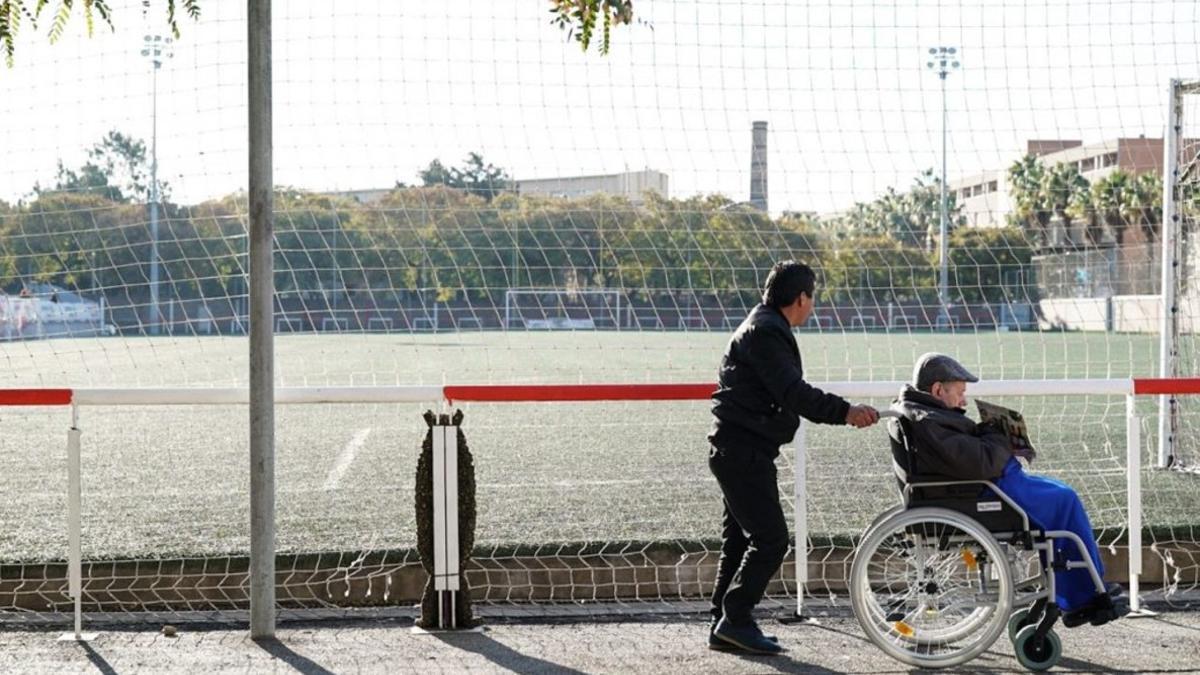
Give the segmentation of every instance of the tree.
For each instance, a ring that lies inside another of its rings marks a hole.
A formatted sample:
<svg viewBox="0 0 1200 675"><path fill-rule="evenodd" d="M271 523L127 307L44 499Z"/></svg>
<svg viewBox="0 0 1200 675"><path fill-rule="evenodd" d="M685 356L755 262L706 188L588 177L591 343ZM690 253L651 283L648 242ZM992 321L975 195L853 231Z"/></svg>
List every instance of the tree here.
<svg viewBox="0 0 1200 675"><path fill-rule="evenodd" d="M113 29L112 11L107 0L58 0L55 4L48 0L0 0L0 51L4 52L6 63L11 69L15 61L15 41L24 20L28 20L36 30L38 21L46 10L56 4L48 35L51 44L58 41L77 4L81 5L88 35L92 36L96 16ZM605 54L609 51L611 28L615 25L627 25L633 21L632 0L551 0L553 17L552 22L568 32L568 39L574 38L586 52L592 43L597 25L601 27L600 53ZM181 36L177 20L177 10L181 9L196 21L200 15L200 0L166 0L167 22L176 40ZM143 14L148 13L150 0L143 0Z"/></svg>
<svg viewBox="0 0 1200 675"><path fill-rule="evenodd" d="M1098 180L1091 187L1090 194L1097 221L1102 222L1117 241L1124 242L1127 238L1127 226L1131 223L1127 204L1131 187L1131 178L1127 172L1118 169Z"/></svg>
<svg viewBox="0 0 1200 675"><path fill-rule="evenodd" d="M448 168L437 159L432 160L426 169L420 171L419 175L425 187L440 186L461 189L490 201L499 194L513 189L514 183L505 170L485 162L480 154L471 151L465 161L462 168Z"/></svg>
<svg viewBox="0 0 1200 675"><path fill-rule="evenodd" d="M1130 192L1126 211L1135 217L1137 223L1141 226L1144 240L1148 242L1155 241L1159 237L1162 218L1162 203L1163 187L1162 176L1153 172L1147 172L1139 175L1134 179L1133 188ZM1186 195L1182 195L1182 211L1195 202L1195 198L1189 199Z"/></svg>
<svg viewBox="0 0 1200 675"><path fill-rule="evenodd" d="M908 192L900 193L890 186L884 195L869 203L859 203L848 213L837 219L841 223L825 223L820 226L835 237L862 235L887 235L907 246L922 247L927 251L931 251L938 234L941 204L941 180L930 170L926 170L914 180L914 185ZM952 193L947 195L948 228L951 230L966 223Z"/></svg>
<svg viewBox="0 0 1200 675"><path fill-rule="evenodd" d="M833 302L881 306L890 301L913 301L932 302L936 300L935 269L926 253L920 248L905 245L891 237L883 235L865 235L851 238L841 242L823 265L826 293Z"/></svg>
<svg viewBox="0 0 1200 675"><path fill-rule="evenodd" d="M1011 224L1022 227L1026 232L1029 239L1039 246L1049 246L1048 226L1051 214L1042 207L1042 184L1046 166L1034 155L1026 155L1008 168L1007 175L1013 209L1009 217Z"/></svg>
<svg viewBox="0 0 1200 675"><path fill-rule="evenodd" d="M115 202L128 203L132 201L143 203L150 201L152 194L145 142L112 130L88 150L88 161L76 170L69 169L59 160L55 185L51 190L84 191L100 194ZM160 197L168 192L166 184L159 182ZM35 187L36 192L42 192L41 187Z"/></svg>
<svg viewBox="0 0 1200 675"><path fill-rule="evenodd" d="M552 22L568 32L568 40L574 38L585 52L589 49L598 23L602 30L599 50L602 55L609 52L611 28L615 25L629 25L633 20L632 0L551 0L553 18Z"/></svg>
<svg viewBox="0 0 1200 675"><path fill-rule="evenodd" d="M1023 231L1013 226L999 228L961 228L954 231L950 238L951 284L963 303L985 303L1029 300L1029 292L1020 281L1032 258L1032 251Z"/></svg>
<svg viewBox="0 0 1200 675"><path fill-rule="evenodd" d="M1039 193L1041 211L1050 214L1050 224L1058 222L1069 236L1072 219L1070 206L1074 202L1079 202L1081 198L1076 195L1081 191L1087 191L1090 187L1087 180L1080 174L1076 163L1060 163L1052 166L1043 172Z"/></svg>
<svg viewBox="0 0 1200 675"><path fill-rule="evenodd" d="M60 38L76 7L81 6L89 37L92 36L96 15L113 30L112 12L108 0L59 0L55 4L48 0L0 0L0 50L3 50L8 67L13 67L15 60L15 41L24 20L28 20L34 28L38 28L38 21L49 7L56 5L48 32L49 41L53 44ZM176 17L177 9L183 9L194 21L200 16L200 0L166 0L167 22L174 36L178 38L180 33ZM143 4L143 14L148 13L149 4L147 0Z"/></svg>

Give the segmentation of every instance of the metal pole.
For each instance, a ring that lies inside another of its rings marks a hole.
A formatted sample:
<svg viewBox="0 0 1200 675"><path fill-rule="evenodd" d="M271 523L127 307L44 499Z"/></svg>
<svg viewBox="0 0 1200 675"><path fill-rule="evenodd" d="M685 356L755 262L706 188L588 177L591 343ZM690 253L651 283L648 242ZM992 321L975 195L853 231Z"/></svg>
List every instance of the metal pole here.
<svg viewBox="0 0 1200 675"><path fill-rule="evenodd" d="M940 263L939 296L941 307L940 313L945 326L949 328L948 254L947 153L947 134L948 118L946 102L946 82L947 72L944 67L940 73L942 100L942 161L939 230L939 259Z"/></svg>
<svg viewBox="0 0 1200 675"><path fill-rule="evenodd" d="M948 270L948 193L947 180L948 112L946 94L946 81L950 71L960 66L957 55L957 48L953 47L938 46L929 49L929 60L926 66L937 73L941 82L942 110L942 163L939 210L939 284L938 291L940 308L937 320L938 327L950 327L949 304L950 300Z"/></svg>
<svg viewBox="0 0 1200 675"><path fill-rule="evenodd" d="M250 634L253 639L273 638L275 633L275 571L273 367L273 214L271 44L271 0L248 0L249 204L250 226L249 240L250 276L250 501L251 525L250 578Z"/></svg>
<svg viewBox="0 0 1200 675"><path fill-rule="evenodd" d="M1171 79L1169 85L1167 125L1164 136L1164 156L1161 239L1161 262L1160 353L1159 377L1173 377L1176 352L1177 309L1176 304L1176 284L1178 265L1178 215L1174 191L1178 178L1178 147L1180 132L1180 118L1182 111L1181 80ZM1160 394L1158 428L1158 468L1167 468L1173 459L1175 429L1176 401L1173 396Z"/></svg>
<svg viewBox="0 0 1200 675"><path fill-rule="evenodd" d="M155 54L152 63L152 142L150 224L151 234L150 298L151 308L150 327L152 335L158 335L160 330L159 295L158 212L157 157L157 73L160 62Z"/></svg>

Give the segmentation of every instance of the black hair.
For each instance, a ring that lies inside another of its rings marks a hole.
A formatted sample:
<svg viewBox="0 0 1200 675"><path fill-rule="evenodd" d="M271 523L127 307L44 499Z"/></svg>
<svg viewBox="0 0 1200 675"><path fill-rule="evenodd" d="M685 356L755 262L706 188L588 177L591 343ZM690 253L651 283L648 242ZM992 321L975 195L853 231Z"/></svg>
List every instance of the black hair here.
<svg viewBox="0 0 1200 675"><path fill-rule="evenodd" d="M763 304L778 309L789 306L797 300L801 293L814 297L816 277L815 273L808 265L792 260L779 261L772 266L765 283L762 299Z"/></svg>

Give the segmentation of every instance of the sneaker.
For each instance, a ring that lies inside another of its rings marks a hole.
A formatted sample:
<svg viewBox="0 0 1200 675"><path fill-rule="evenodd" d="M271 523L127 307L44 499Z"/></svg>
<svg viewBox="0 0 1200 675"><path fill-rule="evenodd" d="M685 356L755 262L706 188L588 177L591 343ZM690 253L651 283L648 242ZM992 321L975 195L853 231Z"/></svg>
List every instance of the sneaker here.
<svg viewBox="0 0 1200 675"><path fill-rule="evenodd" d="M753 622L743 626L735 626L723 617L713 629L712 636L743 650L750 653L768 655L778 655L786 650L777 643L767 639Z"/></svg>

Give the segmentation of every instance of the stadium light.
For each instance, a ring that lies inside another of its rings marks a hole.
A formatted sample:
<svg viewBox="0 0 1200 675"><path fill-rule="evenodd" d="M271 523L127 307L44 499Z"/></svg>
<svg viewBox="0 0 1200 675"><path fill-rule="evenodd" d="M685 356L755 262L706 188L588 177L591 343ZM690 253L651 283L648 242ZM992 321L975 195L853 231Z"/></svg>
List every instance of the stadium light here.
<svg viewBox="0 0 1200 675"><path fill-rule="evenodd" d="M172 38L149 34L144 36L141 55L150 61L152 68L152 122L151 167L150 221L151 237L150 286L150 301L151 307L150 328L151 334L156 335L160 332L161 317L159 307L159 265L158 242L158 203L160 198L157 177L157 72L165 60L174 57Z"/></svg>
<svg viewBox="0 0 1200 675"><path fill-rule="evenodd" d="M958 51L956 47L937 46L929 49L929 60L926 67L937 73L941 82L942 106L942 161L939 230L939 263L940 267L939 288L939 298L940 308L937 322L939 326L950 327L948 276L948 203L947 180L947 137L948 117L946 101L946 80L949 73L959 68Z"/></svg>

